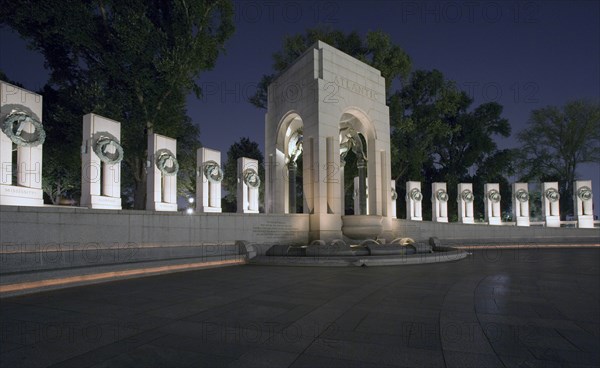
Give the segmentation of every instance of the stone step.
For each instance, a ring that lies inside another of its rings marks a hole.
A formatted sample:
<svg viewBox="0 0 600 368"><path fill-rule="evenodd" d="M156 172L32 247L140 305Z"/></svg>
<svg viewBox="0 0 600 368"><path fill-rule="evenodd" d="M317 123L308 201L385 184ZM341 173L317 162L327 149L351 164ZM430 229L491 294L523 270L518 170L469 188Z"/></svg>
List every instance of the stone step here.
<svg viewBox="0 0 600 368"><path fill-rule="evenodd" d="M215 256L192 257L164 260L157 260L121 263L117 264L75 267L38 271L17 272L3 274L0 280L0 298L37 292L98 283L138 277L156 275L166 273L187 271L208 268L246 264L246 254L222 254Z"/></svg>
<svg viewBox="0 0 600 368"><path fill-rule="evenodd" d="M232 244L208 244L179 246L167 245L141 245L124 243L126 244L103 245L99 244L75 245L62 244L36 248L32 246L4 246L0 251L0 275L28 272L36 272L74 268L95 267L105 265L114 265L126 263L133 263L194 258L194 259L236 255L240 254L239 246Z"/></svg>

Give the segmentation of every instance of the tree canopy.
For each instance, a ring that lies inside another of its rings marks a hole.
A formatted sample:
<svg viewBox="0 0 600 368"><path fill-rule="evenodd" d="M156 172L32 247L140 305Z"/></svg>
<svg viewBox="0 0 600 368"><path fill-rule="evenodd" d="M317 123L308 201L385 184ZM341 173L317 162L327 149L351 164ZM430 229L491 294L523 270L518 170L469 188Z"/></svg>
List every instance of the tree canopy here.
<svg viewBox="0 0 600 368"><path fill-rule="evenodd" d="M532 111L526 128L518 134L518 138L522 145L518 164L522 174L522 180L559 181L560 185L561 202L562 214L572 211L572 201L573 181L578 178L577 168L584 163L600 163L600 103L583 100L577 100L566 103L563 107L549 106Z"/></svg>
<svg viewBox="0 0 600 368"><path fill-rule="evenodd" d="M125 149L124 195L131 194L136 209L145 206L147 133L154 132L178 139L178 155L182 168L181 187L186 188L194 161L195 148L199 146L198 127L186 116L185 97L192 90L200 97L201 90L195 80L201 72L212 68L226 41L233 33L233 7L230 1L219 0L169 1L165 0L99 1L79 1L59 0L51 2L40 0L3 3L0 22L14 29L29 42L29 46L43 54L51 77L45 91L54 90L63 102L71 102L69 116L48 115L44 121L48 128L69 126L81 135L81 115L91 112L106 116L122 123L122 143ZM73 155L78 144L67 151L63 150L62 155Z"/></svg>
<svg viewBox="0 0 600 368"><path fill-rule="evenodd" d="M483 184L487 182L497 182L506 183L505 174L511 173L512 150L499 150L493 136L509 136L511 129L507 119L501 118L502 106L493 102L487 103L474 107L472 99L463 91L457 88L455 83L446 79L439 70L428 71L418 70L411 74L409 82L392 96L390 106L392 157L392 176L401 184L409 180L425 181L429 184L423 187L424 199L424 212L429 216L430 208L428 204L430 196L429 183L434 181L446 182L451 196L455 197L457 184L461 182L473 182L477 193L483 193ZM483 200L476 197L476 214L480 215L483 210ZM449 201L449 214L455 214L456 202ZM510 195L504 195L505 208L509 205ZM404 195L404 188L400 187L398 192ZM501 188L508 190L508 184Z"/></svg>

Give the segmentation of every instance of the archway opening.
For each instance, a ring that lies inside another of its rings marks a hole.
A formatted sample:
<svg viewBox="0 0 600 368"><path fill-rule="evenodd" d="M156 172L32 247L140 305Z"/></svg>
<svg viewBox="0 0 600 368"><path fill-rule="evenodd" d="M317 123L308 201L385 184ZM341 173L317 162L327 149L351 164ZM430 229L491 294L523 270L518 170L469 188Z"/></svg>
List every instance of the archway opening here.
<svg viewBox="0 0 600 368"><path fill-rule="evenodd" d="M303 179L303 148L304 144L303 133L303 123L302 119L297 113L291 112L284 117L281 122L279 127L277 139L277 154L282 160L283 166L281 170L277 170L283 177L285 182L282 195L284 202L284 213L303 213L305 208L304 202Z"/></svg>
<svg viewBox="0 0 600 368"><path fill-rule="evenodd" d="M370 142L373 138L370 123L365 115L356 111L351 111L343 113L339 123L340 135L340 166L342 181L342 210L345 215L365 215L369 214L368 196L369 196L368 181L368 155Z"/></svg>

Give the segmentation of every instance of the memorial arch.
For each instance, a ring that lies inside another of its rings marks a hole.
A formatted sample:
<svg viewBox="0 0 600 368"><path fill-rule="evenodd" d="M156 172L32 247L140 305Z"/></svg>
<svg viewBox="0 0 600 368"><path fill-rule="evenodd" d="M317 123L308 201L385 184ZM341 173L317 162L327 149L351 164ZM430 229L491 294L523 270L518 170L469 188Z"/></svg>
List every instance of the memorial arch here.
<svg viewBox="0 0 600 368"><path fill-rule="evenodd" d="M265 119L266 174L265 207L268 213L290 213L290 191L290 161L302 156L302 172L303 212L310 215L310 239L329 240L342 237L342 218L344 214L343 159L348 150L364 156L363 171L367 183L364 189L364 201L368 201L368 215L382 217L384 232L391 231L391 187L389 110L385 102L385 81L378 70L320 41L311 47L273 81L268 90L268 109ZM298 147L299 141L301 146L300 152L289 149ZM358 138L361 134L365 142Z"/></svg>

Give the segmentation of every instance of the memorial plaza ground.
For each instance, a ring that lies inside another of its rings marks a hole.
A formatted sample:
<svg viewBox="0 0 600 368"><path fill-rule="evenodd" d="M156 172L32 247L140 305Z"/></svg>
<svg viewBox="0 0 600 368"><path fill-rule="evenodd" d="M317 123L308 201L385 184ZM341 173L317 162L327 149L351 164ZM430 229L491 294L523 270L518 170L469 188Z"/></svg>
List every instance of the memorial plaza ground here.
<svg viewBox="0 0 600 368"><path fill-rule="evenodd" d="M1 335L0 366L8 367L243 367L600 367L600 248L555 248L537 249L522 247L517 249L477 249L466 259L450 263L388 267L284 267L245 265L178 273L113 282L9 298L0 299Z"/></svg>

